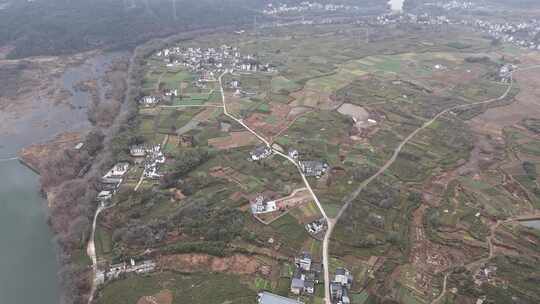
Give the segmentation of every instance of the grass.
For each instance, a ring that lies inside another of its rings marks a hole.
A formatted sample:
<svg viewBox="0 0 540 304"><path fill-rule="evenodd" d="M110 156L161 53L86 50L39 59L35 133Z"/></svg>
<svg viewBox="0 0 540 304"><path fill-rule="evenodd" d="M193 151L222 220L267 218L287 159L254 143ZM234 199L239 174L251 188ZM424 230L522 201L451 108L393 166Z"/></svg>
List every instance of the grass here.
<svg viewBox="0 0 540 304"><path fill-rule="evenodd" d="M369 295L366 291L362 291L364 292L358 293L350 294L351 302L355 303L356 304L364 304L368 299Z"/></svg>
<svg viewBox="0 0 540 304"><path fill-rule="evenodd" d="M101 256L101 254L107 254L111 253L112 249L112 236L110 232L106 229L100 226L98 226L96 230L95 238L96 242L95 242L97 253L98 251L98 256Z"/></svg>
<svg viewBox="0 0 540 304"><path fill-rule="evenodd" d="M274 221L270 226L276 229L283 238L283 240L289 247L296 248L301 248L303 243L309 236L302 225L300 225L294 217L289 214L287 214Z"/></svg>
<svg viewBox="0 0 540 304"><path fill-rule="evenodd" d="M192 74L186 71L180 71L175 73L173 72L168 72L162 77L161 81L167 88L172 89L179 88L180 86L180 82L190 82L194 79Z"/></svg>
<svg viewBox="0 0 540 304"><path fill-rule="evenodd" d="M457 41L453 42L451 42L446 44L448 47L460 50L466 49L471 47L471 45Z"/></svg>
<svg viewBox="0 0 540 304"><path fill-rule="evenodd" d="M290 214L296 218L299 222L304 223L305 223L313 219L321 216L317 206L314 202L309 202L311 203L303 204L295 208L290 211Z"/></svg>
<svg viewBox="0 0 540 304"><path fill-rule="evenodd" d="M524 144L520 145L520 150L523 154L524 153L536 156L540 156L540 141L531 141Z"/></svg>
<svg viewBox="0 0 540 304"><path fill-rule="evenodd" d="M233 76L240 79L244 90L257 93L256 97L239 100L234 111L240 118L255 112L268 113L273 102L314 106L314 111L298 120L276 141L286 149L292 147L300 151L303 159L325 159L334 167L344 168L343 172L334 173L327 181L310 179L329 216L336 216L343 198L366 177L357 177L354 170L365 164L377 169L389 158L398 143L413 130L442 109L458 104L498 96L505 87L483 79L458 85L456 90L446 93L458 95L464 99L441 96L431 91L456 85L453 80L439 85L432 68L436 63L449 67L443 73L456 73L464 69L462 49L473 52L488 45L488 41L466 33L463 38L445 37L446 33L424 37L394 28L395 39L384 39L367 44L357 44L361 28L342 25L322 27L317 26L288 29L281 34L264 36L258 42L234 36L238 46L245 52L258 52L262 61L277 64L279 75L258 74ZM358 258L358 264L347 262L356 279L365 278L366 265L361 261L372 255L403 258L409 245L408 240L411 213L415 206L406 200L410 185L403 182L422 182L429 174L449 168L460 158L466 159L470 148L468 134L458 123L438 121L415 137L405 148L391 170L394 175L380 177L365 190L338 224L331 249L333 255ZM288 295L292 266L286 262L280 270L280 279L271 282L263 278L249 277L249 288L239 282L241 278L217 274L219 281L212 275L188 275L166 273L110 283L103 292L104 303L123 303L119 295L127 296L133 304L142 295L150 295L165 288L175 290L175 303L196 303L206 299L205 303L245 303L243 292L253 295L255 290L272 289L279 294ZM255 163L246 160L251 147L223 151L196 170L196 174L207 174L209 168L217 166L230 167L244 176L241 183L247 187L241 191L247 195L266 190L286 193L302 184L296 168L276 157ZM280 254L293 257L300 249L319 253L322 245L308 236L300 222L320 214L311 202L282 217L269 226L260 224L245 212L247 231L254 234L257 241L249 244L258 246L273 238ZM332 110L334 101L368 106L369 112L380 117L377 132L361 144L351 140L353 122ZM200 109L183 109L175 111L164 111L158 116L143 118L140 131L148 139L156 138L156 131L165 133L186 126ZM183 100L176 99L173 103L198 105L219 100L219 94L207 94L189 84L193 76L185 71L164 73L162 80L165 85L175 88L184 83ZM463 180L466 190L476 196L479 203L486 204L487 213L511 207L512 203L499 187L472 180ZM213 201L213 206L232 205L226 199L233 191L228 182L222 181L219 186L200 189L185 200ZM476 207L465 208L466 198L460 196L455 215L441 218L448 224L462 224L466 228L484 232L474 215ZM216 121L201 122L198 128L186 131L195 137L197 145L207 145L208 138L223 136ZM141 219L146 222L155 217L162 218L182 207L178 204L158 202ZM217 45L229 42L230 36L221 34L210 37L203 36L189 42L193 46ZM146 74L144 88L153 89L162 70ZM414 297L400 286L395 294L404 303L417 303ZM371 301L367 292L352 295L354 304ZM384 224L375 226L366 219L373 214L383 216ZM378 204L389 199L382 194L397 192L388 208ZM485 75L491 70L478 64L477 68ZM270 115L265 115L269 125L278 121ZM533 143L526 148L536 154L537 148ZM320 297L314 297L306 303L320 303ZM335 259L332 266L343 265L345 261ZM387 55L391 49L399 55ZM389 237L397 237L395 244ZM255 303L255 298L250 298L249 303ZM231 81L230 75L223 82ZM489 203L484 196L494 201Z"/></svg>
<svg viewBox="0 0 540 304"><path fill-rule="evenodd" d="M144 296L151 296L165 289L173 291L173 304L197 303L216 304L228 303L251 304L256 300L256 293L241 282L239 278L235 276L222 274L198 274L188 275L166 272L145 276L131 276L123 280L114 281L107 285L101 290L100 295L97 300L97 304L130 304L137 303L138 299Z"/></svg>
<svg viewBox="0 0 540 304"><path fill-rule="evenodd" d="M254 283L256 290L271 290L271 283L270 281L263 278L257 277L256 279L255 277Z"/></svg>
<svg viewBox="0 0 540 304"><path fill-rule="evenodd" d="M78 265L81 267L87 267L91 265L92 264L92 260L90 258L86 253L86 250L82 249L78 249L80 250L75 250L72 254L72 259L76 265Z"/></svg>
<svg viewBox="0 0 540 304"><path fill-rule="evenodd" d="M277 76L272 78L271 83L272 91L275 92L279 92L283 91L292 92L297 90L301 88L297 83L286 78L282 76Z"/></svg>

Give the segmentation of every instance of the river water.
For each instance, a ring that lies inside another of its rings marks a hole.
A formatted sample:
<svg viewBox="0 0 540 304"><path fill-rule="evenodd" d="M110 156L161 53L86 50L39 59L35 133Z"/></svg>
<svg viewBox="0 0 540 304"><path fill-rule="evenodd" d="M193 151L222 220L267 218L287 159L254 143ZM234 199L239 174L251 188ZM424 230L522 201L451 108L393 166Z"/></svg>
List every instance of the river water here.
<svg viewBox="0 0 540 304"><path fill-rule="evenodd" d="M86 118L86 107L90 100L90 96L83 92L77 92L73 87L77 82L87 79L100 79L113 59L121 54L107 54L93 57L80 66L68 68L62 79L64 87L72 93L70 104L53 106L49 103L40 102L27 113L13 121L15 132L0 132L0 286L0 304L59 304L59 287L57 275L58 267L53 236L46 221L47 207L39 192L39 176L15 160L5 160L16 156L17 151L26 146L52 139L58 133L68 131L85 131L91 126ZM0 119L4 116L0 112Z"/></svg>
<svg viewBox="0 0 540 304"><path fill-rule="evenodd" d="M56 254L51 233L46 222L46 207L39 193L39 181L37 175L16 161L0 162L0 176L2 181L0 185L0 251L1 255L0 264L0 303L33 303L58 304L58 281L56 275L58 266L56 260Z"/></svg>

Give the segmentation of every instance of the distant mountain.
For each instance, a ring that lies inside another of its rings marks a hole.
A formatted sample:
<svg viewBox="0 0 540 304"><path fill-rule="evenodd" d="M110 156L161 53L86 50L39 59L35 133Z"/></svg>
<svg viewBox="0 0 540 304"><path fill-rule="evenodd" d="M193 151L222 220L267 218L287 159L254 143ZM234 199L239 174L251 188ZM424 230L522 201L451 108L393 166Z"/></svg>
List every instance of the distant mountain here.
<svg viewBox="0 0 540 304"><path fill-rule="evenodd" d="M53 55L76 52L99 47L128 47L152 37L171 34L178 31L227 25L238 25L254 19L252 15L267 1L256 0L100 0L36 0L32 1L3 2L3 9L0 9L0 46L8 45L14 48L8 57L17 58L38 55Z"/></svg>
<svg viewBox="0 0 540 304"><path fill-rule="evenodd" d="M73 53L96 48L130 48L152 37L165 36L186 30L239 25L253 22L253 15L260 15L260 22L264 21L264 17L259 12L270 3L275 4L285 3L289 5L297 4L306 0L137 0L0 0L0 47L8 46L13 50L9 53L8 58L20 58L38 55L55 55ZM384 4L388 0L313 0L310 2L359 5Z"/></svg>

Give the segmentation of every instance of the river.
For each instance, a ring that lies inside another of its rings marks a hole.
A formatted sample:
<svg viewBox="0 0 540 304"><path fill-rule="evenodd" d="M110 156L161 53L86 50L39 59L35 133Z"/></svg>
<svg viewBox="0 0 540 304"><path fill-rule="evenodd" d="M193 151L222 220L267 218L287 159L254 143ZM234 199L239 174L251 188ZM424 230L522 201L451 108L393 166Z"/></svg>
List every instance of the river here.
<svg viewBox="0 0 540 304"><path fill-rule="evenodd" d="M51 103L41 103L12 123L16 132L0 132L0 205L0 304L8 303L21 304L59 304L59 285L57 276L58 266L53 236L46 221L47 208L44 200L39 191L39 176L16 160L9 160L16 155L18 150L28 145L52 139L58 133L68 131L87 131L90 125L86 118L86 109L91 97L86 93L76 91L73 87L77 82L87 79L101 79L112 60L121 54L96 55L81 65L69 68L62 77L63 86L72 93L69 106L63 105L51 106ZM100 86L107 85L100 82Z"/></svg>
<svg viewBox="0 0 540 304"><path fill-rule="evenodd" d="M0 303L30 303L57 304L59 299L58 282L56 275L57 269L56 254L51 233L46 222L46 207L39 193L39 181L37 175L16 161L6 161L0 163L0 174L2 182L0 186L0 251Z"/></svg>

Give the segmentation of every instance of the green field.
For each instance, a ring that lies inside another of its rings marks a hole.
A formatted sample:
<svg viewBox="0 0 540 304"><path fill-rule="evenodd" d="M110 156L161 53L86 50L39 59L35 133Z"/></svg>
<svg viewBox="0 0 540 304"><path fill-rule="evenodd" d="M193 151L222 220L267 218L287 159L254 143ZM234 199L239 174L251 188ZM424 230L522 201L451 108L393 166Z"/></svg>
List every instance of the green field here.
<svg viewBox="0 0 540 304"><path fill-rule="evenodd" d="M198 302L202 302L210 304L235 303L244 304L251 304L256 300L256 295L255 291L249 289L235 276L219 274L198 274L186 275L170 273L165 272L148 276L132 276L125 279L113 282L100 291L100 296L97 303L102 304L131 304L136 303L138 299L144 296L151 296L163 290L169 290L173 292L173 304L181 304Z"/></svg>
<svg viewBox="0 0 540 304"><path fill-rule="evenodd" d="M376 34L366 38L365 25L340 24L265 28L255 35L218 33L200 36L178 43L182 47L218 48L223 44L232 45L274 67L274 72L233 72L222 77L228 111L271 142L279 144L284 150L297 149L301 160L325 160L331 167L322 178L308 178L308 182L328 215L333 218L356 189L362 188L337 223L331 237L329 270L344 266L353 272L354 281L351 293L354 304L391 302L412 304L429 302L440 291L443 273L463 271L455 261L464 263L487 255L487 240L494 221L519 214L529 207L525 197L540 197L535 173L526 174L515 159L532 162L537 170L540 147L535 137L527 133L536 130L535 120L521 123L528 131L506 128L503 141L491 135L484 138L491 146L479 149L479 134L473 132L468 121L492 107L510 103L519 90L516 86L504 101L452 111L440 117L409 140L386 171L375 179L368 179L388 162L405 138L443 111L458 106L500 97L509 87L495 79L501 63L506 62L499 52L510 52L514 50L495 46L487 37L449 25L438 31L420 26L389 27L379 26ZM171 140L164 148L168 161L160 168L165 175L159 180L145 182L139 191L122 190L117 205L103 220L107 221L96 233L96 244L100 257L116 261L128 256L145 256L147 248L152 248L153 256L193 252L219 256L246 255L262 257L271 274L256 273L240 277L221 273L157 273L147 276L129 276L105 285L97 303L136 303L139 298L167 290L173 292L173 303L255 303L255 291L266 290L287 296L294 267L291 260L302 251L309 251L317 261L322 257L322 243L305 232L304 223L322 217L317 205L311 202L290 210L273 213L277 219L267 226L251 214L249 201L261 193L272 199L287 196L294 190L305 186L297 167L285 158L276 155L253 162L249 157L256 144L242 138L229 146L212 144L212 139L232 138L231 132L245 131L245 127L225 115L220 107L209 108L223 103L217 82L197 83L198 74L184 68L166 69L161 61L150 58L146 62L142 84L144 93L162 94L164 89L179 89L179 97L165 99L159 107L142 109L129 127L129 138L122 142L124 149L131 143L159 143L168 135ZM510 242L508 249L523 253L521 246L535 251L521 237L537 242L536 235L515 228L507 235L494 235L497 242ZM433 256L433 248L450 256L448 268L436 274L429 273L436 267L414 256L416 250ZM415 291L416 278L399 276L399 270L417 274L428 272L432 277L431 290L424 293ZM500 298L512 294L527 298L523 290L535 289L527 278L536 279L528 272L529 277L520 276ZM345 103L358 106L368 116L354 119L337 111ZM526 262L500 259L494 262L501 264L503 279L512 281L512 265ZM300 296L306 304L323 303L323 288L317 285L315 297ZM193 136L193 147L179 146L177 134ZM468 287L494 295L500 292L472 284ZM241 89L239 95L230 83L238 79ZM125 184L132 186L140 170ZM470 291L459 285L457 294ZM512 159L508 168L498 165ZM468 296L463 302L476 300Z"/></svg>

